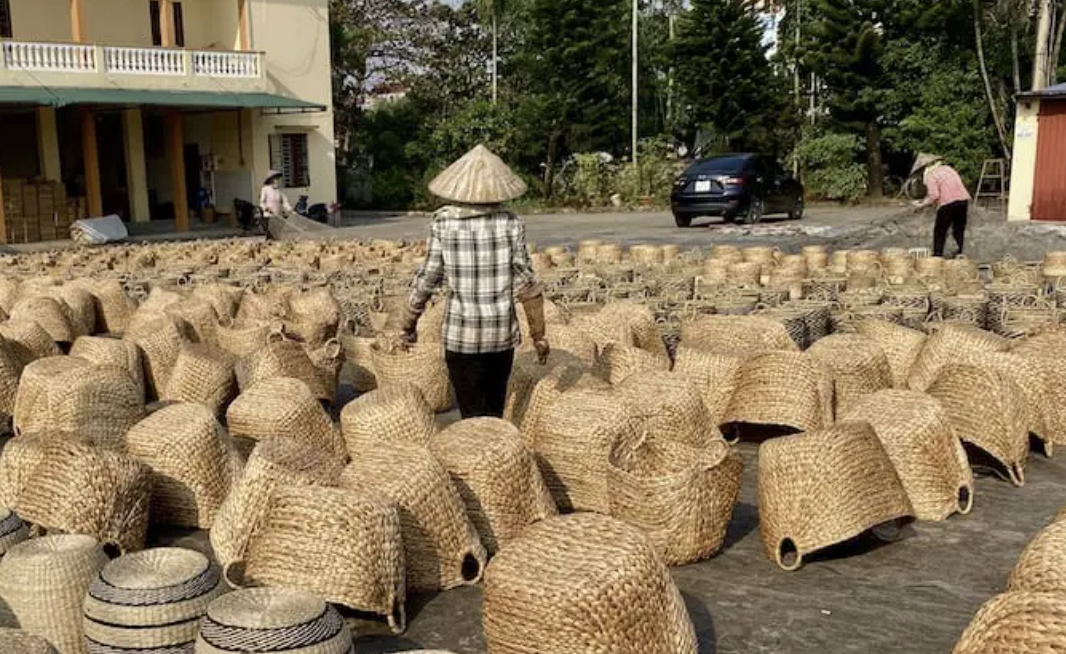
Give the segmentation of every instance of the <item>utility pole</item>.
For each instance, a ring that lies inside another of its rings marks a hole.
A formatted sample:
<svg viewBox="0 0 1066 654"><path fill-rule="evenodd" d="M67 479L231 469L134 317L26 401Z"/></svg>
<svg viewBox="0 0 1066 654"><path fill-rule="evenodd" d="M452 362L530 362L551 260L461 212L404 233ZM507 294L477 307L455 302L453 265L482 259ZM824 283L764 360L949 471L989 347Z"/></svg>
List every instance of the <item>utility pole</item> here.
<svg viewBox="0 0 1066 654"><path fill-rule="evenodd" d="M1051 67L1058 64L1050 62L1050 45L1053 16L1053 5L1052 0L1040 0L1033 73L1032 91L1038 91L1047 87L1049 83Z"/></svg>
<svg viewBox="0 0 1066 654"><path fill-rule="evenodd" d="M632 122L631 126L632 136L632 160L635 166L638 161L638 138L639 82L639 63L638 59L639 49L638 41L639 13L639 0L633 0L632 15Z"/></svg>
<svg viewBox="0 0 1066 654"><path fill-rule="evenodd" d="M673 125L674 107L675 75L675 69L672 60L670 66L668 73L668 80L666 116L667 125ZM676 28L677 16L671 8L668 18L668 39L672 45L676 38Z"/></svg>

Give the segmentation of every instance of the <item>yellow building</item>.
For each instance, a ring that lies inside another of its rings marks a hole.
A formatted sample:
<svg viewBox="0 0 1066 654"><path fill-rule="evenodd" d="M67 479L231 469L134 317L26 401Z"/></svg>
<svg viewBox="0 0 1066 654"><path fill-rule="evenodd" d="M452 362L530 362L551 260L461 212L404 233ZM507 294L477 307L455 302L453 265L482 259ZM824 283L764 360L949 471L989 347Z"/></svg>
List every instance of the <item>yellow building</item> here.
<svg viewBox="0 0 1066 654"><path fill-rule="evenodd" d="M185 230L206 196L219 211L229 211L235 198L257 202L260 184L272 167L282 171L290 200L307 194L313 202L334 202L336 194L331 83L328 0L0 0L0 174L10 195L31 187L49 190L0 201L0 240L41 240L16 233L13 214L46 213L53 205L60 228L68 206L92 217L115 213L130 221L174 218L178 230Z"/></svg>

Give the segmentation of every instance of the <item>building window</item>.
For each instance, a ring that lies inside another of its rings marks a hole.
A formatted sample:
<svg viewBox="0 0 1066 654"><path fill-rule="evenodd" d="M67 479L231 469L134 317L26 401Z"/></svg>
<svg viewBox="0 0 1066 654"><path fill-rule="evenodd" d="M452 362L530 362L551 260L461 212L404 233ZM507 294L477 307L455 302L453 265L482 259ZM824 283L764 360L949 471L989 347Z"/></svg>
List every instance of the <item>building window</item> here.
<svg viewBox="0 0 1066 654"><path fill-rule="evenodd" d="M13 35L12 31L10 7L8 0L0 0L0 38L11 38Z"/></svg>
<svg viewBox="0 0 1066 654"><path fill-rule="evenodd" d="M162 46L163 42L161 15L161 5L159 0L150 0L149 7L152 44L157 47ZM177 47L184 47L185 43L184 33L183 10L181 2L172 2L172 18L174 37L174 41L173 45Z"/></svg>
<svg viewBox="0 0 1066 654"><path fill-rule="evenodd" d="M308 163L308 134L295 134L276 134L270 136L270 156L271 168L282 173L283 177L283 184L288 187L299 188L305 188L310 186Z"/></svg>

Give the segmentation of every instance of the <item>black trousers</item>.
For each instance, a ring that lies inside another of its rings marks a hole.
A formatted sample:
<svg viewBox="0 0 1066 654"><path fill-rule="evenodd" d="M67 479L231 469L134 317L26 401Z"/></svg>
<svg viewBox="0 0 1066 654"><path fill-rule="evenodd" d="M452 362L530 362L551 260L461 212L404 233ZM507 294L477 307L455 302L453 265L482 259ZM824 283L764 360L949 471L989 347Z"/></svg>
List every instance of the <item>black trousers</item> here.
<svg viewBox="0 0 1066 654"><path fill-rule="evenodd" d="M968 214L968 202L960 201L941 206L937 211L934 229L934 256L944 256L947 237L949 228L958 247L958 255L963 253Z"/></svg>
<svg viewBox="0 0 1066 654"><path fill-rule="evenodd" d="M445 357L451 382L454 389L461 414L463 419L478 417L503 417L507 388L513 365L514 349L509 349L501 352L478 354L467 354L447 351Z"/></svg>

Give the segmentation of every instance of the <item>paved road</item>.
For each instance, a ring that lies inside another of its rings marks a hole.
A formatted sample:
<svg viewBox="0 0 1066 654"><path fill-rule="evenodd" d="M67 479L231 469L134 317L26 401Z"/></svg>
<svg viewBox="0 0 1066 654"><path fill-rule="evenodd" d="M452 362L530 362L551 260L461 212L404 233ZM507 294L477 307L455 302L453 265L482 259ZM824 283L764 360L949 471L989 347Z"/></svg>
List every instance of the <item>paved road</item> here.
<svg viewBox="0 0 1066 654"><path fill-rule="evenodd" d="M852 208L832 207L813 207L803 221L795 222L782 219L771 219L751 228L724 224L720 219L700 220L693 228L683 229L675 227L671 214L662 212L604 213L581 213L526 215L528 241L542 245L574 244L586 238L625 243L673 243L696 246L735 241L741 242L768 237L779 239L831 239L840 237L908 211L898 206ZM344 238L371 238L415 240L425 237L428 221L427 215L351 214L346 221L346 227L329 235Z"/></svg>

